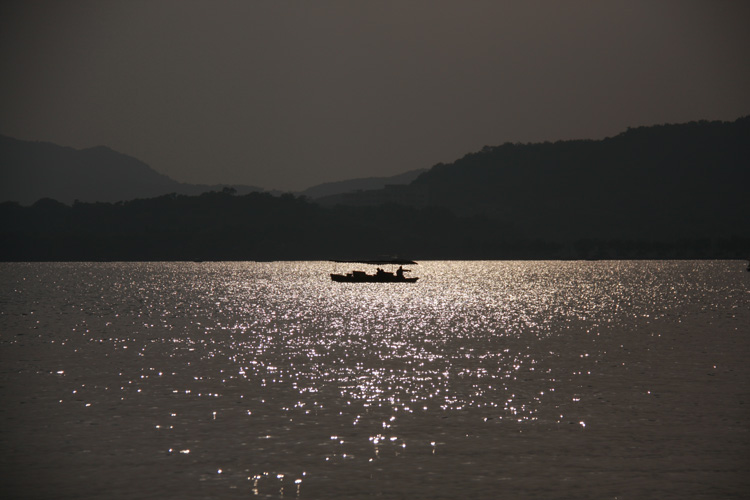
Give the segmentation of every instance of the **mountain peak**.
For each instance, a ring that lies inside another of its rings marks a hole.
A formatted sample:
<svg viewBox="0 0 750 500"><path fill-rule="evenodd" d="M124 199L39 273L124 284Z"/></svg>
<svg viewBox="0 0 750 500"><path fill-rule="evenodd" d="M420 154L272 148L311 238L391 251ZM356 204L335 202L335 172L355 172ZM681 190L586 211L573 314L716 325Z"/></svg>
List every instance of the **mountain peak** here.
<svg viewBox="0 0 750 500"><path fill-rule="evenodd" d="M263 190L254 186L198 185L181 183L155 170L143 161L105 146L100 146L79 150L46 142L20 140L0 135L0 200L14 201L27 205L43 198L51 198L70 205L74 200L94 202L111 202L159 196L170 193L193 194L230 187L240 194Z"/></svg>

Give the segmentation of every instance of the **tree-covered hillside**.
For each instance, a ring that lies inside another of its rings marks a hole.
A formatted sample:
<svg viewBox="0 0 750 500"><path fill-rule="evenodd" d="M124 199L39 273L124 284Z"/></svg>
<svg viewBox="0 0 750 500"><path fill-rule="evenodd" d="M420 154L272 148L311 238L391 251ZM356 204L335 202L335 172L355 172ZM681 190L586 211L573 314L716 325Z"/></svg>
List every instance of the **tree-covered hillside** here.
<svg viewBox="0 0 750 500"><path fill-rule="evenodd" d="M426 192L429 206L445 207L457 215L485 215L530 237L567 241L585 238L667 239L705 237L722 237L746 233L746 217L750 210L750 197L746 193L750 180L750 116L731 122L692 122L686 124L633 128L614 137L601 140L558 141L554 143L520 144L508 143L469 154L450 164L438 164L410 184L411 194L402 190L402 199L423 200ZM370 205L378 200L377 191L340 197L334 202L350 205Z"/></svg>

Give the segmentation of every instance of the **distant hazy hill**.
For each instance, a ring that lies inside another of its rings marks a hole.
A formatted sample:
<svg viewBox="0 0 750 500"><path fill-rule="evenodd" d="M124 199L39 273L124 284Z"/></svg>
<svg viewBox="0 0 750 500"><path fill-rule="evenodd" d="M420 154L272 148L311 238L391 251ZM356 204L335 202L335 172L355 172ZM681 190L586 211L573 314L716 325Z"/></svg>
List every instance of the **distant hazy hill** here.
<svg viewBox="0 0 750 500"><path fill-rule="evenodd" d="M427 196L427 206L444 207L461 216L482 215L518 230L527 236L561 241L584 238L646 238L659 240L701 236L747 235L750 210L750 116L731 122L693 122L685 124L632 128L614 137L601 140L580 140L533 144L510 144L485 148L448 164L438 164L406 187L415 201ZM379 198L375 191L334 198L341 204L370 205ZM407 201L409 193L402 188L400 196Z"/></svg>
<svg viewBox="0 0 750 500"><path fill-rule="evenodd" d="M23 141L0 135L0 201L16 201L27 206L42 198L50 198L69 204L76 200L110 202L159 196L167 193L194 194L231 187L241 194L263 190L254 186L200 185L180 183L157 172L141 161L105 147L98 147L81 150L59 146L51 143Z"/></svg>
<svg viewBox="0 0 750 500"><path fill-rule="evenodd" d="M325 183L311 187L299 193L312 199L360 190L372 190L381 189L388 185L397 185L408 184L415 180L420 174L427 171L426 169L413 170L397 175L389 177L378 177L360 178L356 179Z"/></svg>

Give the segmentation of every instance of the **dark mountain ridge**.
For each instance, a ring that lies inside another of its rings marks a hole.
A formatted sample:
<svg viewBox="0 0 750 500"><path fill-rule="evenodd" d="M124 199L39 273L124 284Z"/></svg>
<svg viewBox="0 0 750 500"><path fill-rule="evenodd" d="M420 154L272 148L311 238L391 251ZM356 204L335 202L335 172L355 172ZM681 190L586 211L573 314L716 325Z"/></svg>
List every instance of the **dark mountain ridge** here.
<svg viewBox="0 0 750 500"><path fill-rule="evenodd" d="M25 205L33 203L42 198L51 198L70 205L75 200L91 202L112 202L140 198L147 198L172 193L191 195L231 188L242 194L264 190L260 187L239 185L205 185L181 183L159 173L142 161L102 146L80 150L44 142L24 141L0 135L0 200L18 202Z"/></svg>
<svg viewBox="0 0 750 500"><path fill-rule="evenodd" d="M51 198L70 205L75 200L90 202L112 202L159 196L171 193L194 195L212 191L220 191L226 188L234 189L239 195L266 190L256 186L221 184L212 185L181 183L156 171L144 162L104 146L80 150L45 142L24 141L0 135L0 201L15 201L27 206L42 198ZM351 191L380 189L388 185L408 184L427 169L418 169L392 176L360 178L320 184L306 189L298 194L314 199ZM278 196L280 191L271 191Z"/></svg>
<svg viewBox="0 0 750 500"><path fill-rule="evenodd" d="M614 137L601 140L580 140L525 144L508 143L469 154L449 164L437 164L400 191L405 204L412 200L427 200L426 206L443 207L460 216L483 215L518 230L527 236L565 240L585 238L670 238L726 235L744 233L750 200L746 193L750 180L750 116L731 122L692 122L684 124L632 128ZM377 203L379 192L366 192L322 199L325 203L360 206Z"/></svg>
<svg viewBox="0 0 750 500"><path fill-rule="evenodd" d="M335 206L288 194L276 197L268 193L235 194L230 189L193 196L174 194L114 203L74 203L70 206L51 199L41 199L28 208L12 202L0 203L0 260L257 260L354 259L376 255L399 255L417 259L745 259L750 253L750 236L745 218L750 211L750 198L745 194L750 176L750 116L731 122L704 122L636 128L600 141L565 141L537 144L509 144L481 149L448 165L438 164L408 185L348 194Z"/></svg>

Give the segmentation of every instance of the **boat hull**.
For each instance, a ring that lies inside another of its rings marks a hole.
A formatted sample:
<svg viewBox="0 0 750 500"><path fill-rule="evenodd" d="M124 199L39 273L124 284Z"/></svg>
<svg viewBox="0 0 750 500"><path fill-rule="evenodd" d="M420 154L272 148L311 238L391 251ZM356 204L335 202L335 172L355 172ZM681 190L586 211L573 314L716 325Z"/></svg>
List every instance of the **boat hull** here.
<svg viewBox="0 0 750 500"><path fill-rule="evenodd" d="M363 283L414 283L420 278L416 277L408 277L410 278L393 276L361 275L353 275L331 274L331 279L336 282Z"/></svg>

